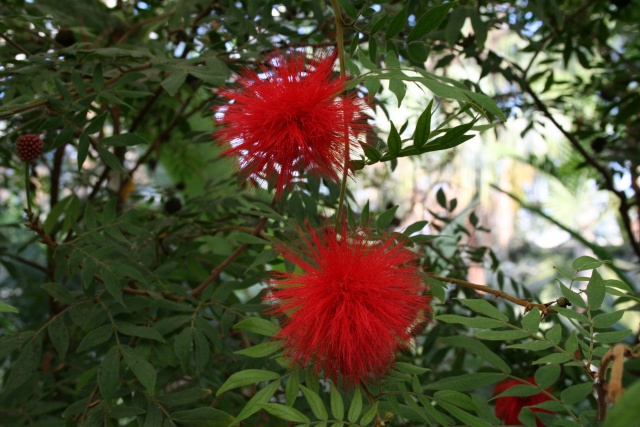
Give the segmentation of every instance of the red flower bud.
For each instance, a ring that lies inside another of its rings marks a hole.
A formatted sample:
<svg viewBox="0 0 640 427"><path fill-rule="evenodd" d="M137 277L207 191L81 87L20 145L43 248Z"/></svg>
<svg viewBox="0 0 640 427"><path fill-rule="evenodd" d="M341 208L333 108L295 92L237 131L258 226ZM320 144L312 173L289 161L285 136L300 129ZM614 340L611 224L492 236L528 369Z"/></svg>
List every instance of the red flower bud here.
<svg viewBox="0 0 640 427"><path fill-rule="evenodd" d="M19 156L22 161L28 162L32 161L36 159L42 154L43 148L43 143L39 136L34 134L26 134L21 136L17 140L16 145Z"/></svg>

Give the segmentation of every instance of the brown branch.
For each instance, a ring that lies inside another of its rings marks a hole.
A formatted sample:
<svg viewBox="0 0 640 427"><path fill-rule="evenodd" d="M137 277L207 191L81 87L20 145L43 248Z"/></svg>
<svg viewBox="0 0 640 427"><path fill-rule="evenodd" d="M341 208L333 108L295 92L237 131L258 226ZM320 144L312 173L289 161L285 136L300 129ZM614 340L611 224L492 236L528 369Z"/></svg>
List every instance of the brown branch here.
<svg viewBox="0 0 640 427"><path fill-rule="evenodd" d="M23 264L27 265L36 269L46 274L50 274L52 272L48 268L28 259L9 253L1 253L0 256L2 256L13 259Z"/></svg>
<svg viewBox="0 0 640 427"><path fill-rule="evenodd" d="M505 292L482 285L469 282L464 280L442 277L426 272L427 276L440 281L450 283L469 288L494 295L495 297L499 297L524 307L528 311L535 307L539 308L542 314L545 315L556 313L556 311L550 308L548 304L535 303L515 297Z"/></svg>
<svg viewBox="0 0 640 427"><path fill-rule="evenodd" d="M42 243L44 243L52 249L56 249L59 245L45 231L42 226L39 225L38 218L33 215L33 213L27 213L27 227L38 234L41 239Z"/></svg>
<svg viewBox="0 0 640 427"><path fill-rule="evenodd" d="M607 406L610 402L615 404L624 393L624 389L622 385L622 378L624 371L624 358L640 358L640 354L633 352L623 344L617 344L608 350L601 360L597 375L597 385L598 417L600 421L604 421L606 414ZM606 378L606 372L609 365L612 363L610 379L608 384Z"/></svg>
<svg viewBox="0 0 640 427"><path fill-rule="evenodd" d="M225 268L239 256L249 245L245 243L234 250L226 259L210 272L209 276L195 288L191 291L191 295L197 298L212 282L216 280L219 275L223 272ZM263 218L251 233L253 236L258 236L268 221L268 218Z"/></svg>
<svg viewBox="0 0 640 427"><path fill-rule="evenodd" d="M31 56L31 53L24 48L19 44L15 42L8 36L4 33L0 31L0 37L2 38L8 43L19 51L27 56Z"/></svg>

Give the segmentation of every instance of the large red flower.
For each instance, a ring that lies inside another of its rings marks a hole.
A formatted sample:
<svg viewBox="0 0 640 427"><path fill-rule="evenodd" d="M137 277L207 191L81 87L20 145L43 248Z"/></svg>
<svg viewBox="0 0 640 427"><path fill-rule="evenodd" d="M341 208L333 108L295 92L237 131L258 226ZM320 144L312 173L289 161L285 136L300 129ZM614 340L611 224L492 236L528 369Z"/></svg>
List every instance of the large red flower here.
<svg viewBox="0 0 640 427"><path fill-rule="evenodd" d="M245 69L238 79L239 88L220 91L220 95L229 101L216 109L216 117L223 127L213 136L231 146L222 155L238 157L241 174L245 179L250 177L263 179L275 185L278 196L304 172L309 171L326 178L337 180L344 166L346 145L350 150L356 147L356 137L370 127L366 122L366 103L355 96L345 94L346 78L334 76L335 55L317 54L310 60L301 52L292 51L288 54L278 54L270 57L257 70Z"/></svg>
<svg viewBox="0 0 640 427"><path fill-rule="evenodd" d="M540 393L531 396L523 397L514 396L504 397L500 397L496 399L495 411L495 415L507 425L523 425L518 419L521 410L525 407L534 406L552 399L544 393ZM496 385L494 391L496 396L515 386L524 384L519 380L508 379L501 382ZM550 413L552 412L538 408L531 408L531 412ZM535 379L532 377L523 380L532 384L536 385ZM544 427L544 425L540 420L536 418L537 427ZM547 393L551 393L551 389L547 389Z"/></svg>
<svg viewBox="0 0 640 427"><path fill-rule="evenodd" d="M359 384L383 376L393 365L396 352L407 347L411 339L430 314L429 297L424 295L425 288L421 280L416 255L388 236L372 239L371 233L362 229L348 236L345 226L338 232L331 226L316 232L308 226L307 235L302 234L300 248L280 243L279 247L284 258L297 266L293 273L276 273L267 299L275 305L270 312L279 315L283 326L278 338L284 342L285 354L296 364L314 367L316 373L322 370L326 376L336 381L341 377L346 384Z"/></svg>

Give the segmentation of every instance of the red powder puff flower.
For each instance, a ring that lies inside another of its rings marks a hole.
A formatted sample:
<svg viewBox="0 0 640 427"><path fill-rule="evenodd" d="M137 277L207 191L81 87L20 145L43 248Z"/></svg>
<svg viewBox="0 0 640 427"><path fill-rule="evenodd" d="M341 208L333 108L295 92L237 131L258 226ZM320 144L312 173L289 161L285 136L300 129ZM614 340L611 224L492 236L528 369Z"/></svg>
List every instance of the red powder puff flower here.
<svg viewBox="0 0 640 427"><path fill-rule="evenodd" d="M496 399L495 411L495 415L507 425L523 425L518 419L521 410L525 407L534 406L552 399L544 393L540 393L531 396L523 397L514 396L504 397L500 397ZM496 385L493 394L498 395L517 385L521 385L524 383L519 380L508 379L501 382ZM531 412L549 413L553 412L538 408L531 408ZM523 380L529 383L536 385L535 379L532 377ZM544 425L540 420L536 418L537 427L544 427ZM546 389L547 393L551 393L551 389Z"/></svg>
<svg viewBox="0 0 640 427"><path fill-rule="evenodd" d="M301 237L301 247L278 244L283 257L297 267L293 273L276 273L267 300L275 304L270 313L280 315L283 327L277 338L283 341L286 356L295 364L314 367L317 374L321 370L335 382L341 377L345 384L355 385L381 377L393 366L396 352L407 348L411 339L430 314L429 297L423 295L425 288L420 277L417 256L387 235L374 239L370 231L362 230L347 237L346 225L339 233L330 226L318 232L307 226L308 234Z"/></svg>
<svg viewBox="0 0 640 427"><path fill-rule="evenodd" d="M250 177L263 179L274 184L278 197L303 172L308 171L329 179L337 180L344 167L346 143L350 151L357 146L355 137L369 129L364 111L368 105L353 94L345 95L346 77L334 77L333 67L336 55L317 54L308 61L302 52L291 52L287 55L279 54L267 58L266 64L262 64L257 71L245 69L238 80L239 88L231 90L221 90L220 95L230 101L216 108L216 117L223 126L213 137L232 146L221 155L239 157L241 175L245 180Z"/></svg>

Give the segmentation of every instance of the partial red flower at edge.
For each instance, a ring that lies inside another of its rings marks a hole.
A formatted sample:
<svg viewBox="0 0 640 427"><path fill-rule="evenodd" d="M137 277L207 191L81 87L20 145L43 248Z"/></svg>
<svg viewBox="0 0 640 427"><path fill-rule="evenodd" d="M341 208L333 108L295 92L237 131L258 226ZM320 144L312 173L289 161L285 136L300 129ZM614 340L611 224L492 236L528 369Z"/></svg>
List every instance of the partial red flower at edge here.
<svg viewBox="0 0 640 427"><path fill-rule="evenodd" d="M374 240L370 232L363 230L347 235L346 225L338 233L332 226L316 231L307 225L307 236L301 230L303 249L283 244L277 245L283 256L298 268L292 273L275 273L266 300L274 304L269 313L281 316L282 330L276 338L283 341L285 354L293 363L304 367L312 365L317 373L323 370L327 377L337 382L340 377L346 385L356 385L381 377L393 366L396 353L407 348L411 339L431 314L430 297L424 295L425 287L420 277L417 256L387 235Z"/></svg>
<svg viewBox="0 0 640 427"><path fill-rule="evenodd" d="M495 415L507 425L523 425L518 419L521 410L525 407L534 406L546 401L551 400L551 398L543 393L525 397L512 396L506 397L500 397L496 399L495 410ZM501 382L496 385L493 394L498 395L515 386L525 384L521 381L510 379ZM553 413L550 411L538 408L531 408L531 412L548 413ZM536 385L535 379L532 377L524 379L524 381ZM544 427L544 425L536 416L536 423L538 427ZM551 393L551 389L546 389L547 392Z"/></svg>
<svg viewBox="0 0 640 427"><path fill-rule="evenodd" d="M301 173L308 171L322 177L337 181L344 167L345 155L345 144L348 138L349 151L357 147L356 137L371 128L366 121L366 103L353 94L345 95L347 77L335 77L333 67L337 56L321 53L308 60L303 52L292 51L287 54L281 53L268 57L265 64L260 65L258 70L244 69L237 81L239 88L222 90L218 93L229 102L216 108L216 118L223 127L213 137L231 146L221 156L238 156L241 175L245 180L255 176L275 184L277 197L290 186Z"/></svg>

